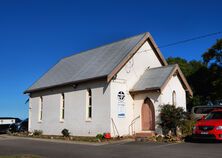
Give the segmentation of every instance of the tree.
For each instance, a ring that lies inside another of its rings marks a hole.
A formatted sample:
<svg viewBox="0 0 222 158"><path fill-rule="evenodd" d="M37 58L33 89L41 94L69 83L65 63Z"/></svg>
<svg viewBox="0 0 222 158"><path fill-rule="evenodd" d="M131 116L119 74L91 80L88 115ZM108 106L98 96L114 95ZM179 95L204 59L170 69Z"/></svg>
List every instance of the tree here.
<svg viewBox="0 0 222 158"><path fill-rule="evenodd" d="M222 99L222 94L221 96L222 92L222 66L217 65L219 64L213 63L215 64L211 64L210 68L209 66L209 70L211 73L210 79L211 91L210 93L211 99L212 100L214 101Z"/></svg>
<svg viewBox="0 0 222 158"><path fill-rule="evenodd" d="M205 52L202 56L205 63L209 66L213 63L214 64L218 66L222 67L222 39L219 39L212 47L211 45L211 49L210 47L207 52Z"/></svg>
<svg viewBox="0 0 222 158"><path fill-rule="evenodd" d="M172 57L171 57L167 58L168 65L169 64L178 64L179 65L181 70L187 78L192 72L190 71L192 71L190 65L187 61L187 60L184 59L179 57L174 57L176 58Z"/></svg>
<svg viewBox="0 0 222 158"><path fill-rule="evenodd" d="M207 52L206 52L202 55L204 62L208 67L209 71L211 72L210 81L211 90L210 95L211 100L218 100L222 98L221 93L222 95L222 39L218 39L215 44L210 47Z"/></svg>
<svg viewBox="0 0 222 158"><path fill-rule="evenodd" d="M178 64L181 70L187 79L190 79L188 78L200 69L206 66L200 61L193 60L188 62L187 60L179 57L170 57L168 58L167 59L168 64Z"/></svg>

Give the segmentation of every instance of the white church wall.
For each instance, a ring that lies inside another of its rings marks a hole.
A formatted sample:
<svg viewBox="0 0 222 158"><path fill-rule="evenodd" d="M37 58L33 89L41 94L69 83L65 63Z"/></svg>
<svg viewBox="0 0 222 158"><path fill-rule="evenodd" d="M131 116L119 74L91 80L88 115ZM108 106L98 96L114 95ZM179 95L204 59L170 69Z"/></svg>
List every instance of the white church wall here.
<svg viewBox="0 0 222 158"><path fill-rule="evenodd" d="M174 90L176 94L176 106L179 107L177 106L184 108L185 111L186 109L186 93L178 77L179 76L172 76L165 88L163 89L162 94L162 99L161 103L162 105L166 104L170 104L173 105L173 97L172 95Z"/></svg>
<svg viewBox="0 0 222 158"><path fill-rule="evenodd" d="M33 132L35 130L42 130L43 134L50 135L61 135L61 131L66 127L71 133L71 135L80 136L95 136L99 133L110 132L110 86L108 86L102 82L94 82L80 85L77 89L73 90L71 88L59 89L54 92L45 92L33 94L30 98L31 106L29 111L30 115L30 126L29 131ZM86 119L87 91L88 88L91 88L92 94L92 119L90 120ZM59 92L64 92L65 100L65 116L64 121L60 121L60 113L61 93ZM43 114L42 121L39 121L39 112L40 96L44 97L43 98Z"/></svg>
<svg viewBox="0 0 222 158"><path fill-rule="evenodd" d="M159 67L162 66L159 60L154 52L148 42L145 42L137 52L126 64L117 74L117 79L126 81L127 89L131 89L143 74L144 73L146 69L151 68Z"/></svg>
<svg viewBox="0 0 222 158"><path fill-rule="evenodd" d="M132 122L137 116L138 114L133 111L138 109L136 108L134 104L134 100L132 96L129 92L147 68L161 67L161 64L155 53L152 51L151 47L148 42L145 42L142 46L137 52L127 63L117 74L117 76L115 80L111 82L111 116L118 130L120 135L126 135L130 134L130 132L129 127ZM119 109L118 97L117 96L119 91L123 91L125 95L124 106L125 104L125 117L118 117ZM111 127L111 134L114 135L116 134L113 127L112 122ZM145 99L144 97L143 100Z"/></svg>

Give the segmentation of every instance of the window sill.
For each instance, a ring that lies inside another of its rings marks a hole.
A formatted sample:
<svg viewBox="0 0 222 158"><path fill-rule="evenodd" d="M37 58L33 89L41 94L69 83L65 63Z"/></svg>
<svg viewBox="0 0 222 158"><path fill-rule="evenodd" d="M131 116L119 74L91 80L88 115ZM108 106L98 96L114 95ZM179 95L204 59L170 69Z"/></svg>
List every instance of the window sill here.
<svg viewBox="0 0 222 158"><path fill-rule="evenodd" d="M60 123L64 123L64 120L60 120Z"/></svg>
<svg viewBox="0 0 222 158"><path fill-rule="evenodd" d="M84 121L87 122L92 122L92 119L90 118L88 118Z"/></svg>

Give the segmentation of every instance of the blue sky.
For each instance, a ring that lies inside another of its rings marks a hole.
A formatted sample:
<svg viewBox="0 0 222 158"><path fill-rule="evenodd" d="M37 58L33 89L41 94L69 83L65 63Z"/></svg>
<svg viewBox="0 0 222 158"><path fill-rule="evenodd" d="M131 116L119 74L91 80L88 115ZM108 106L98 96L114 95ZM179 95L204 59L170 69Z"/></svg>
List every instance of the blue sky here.
<svg viewBox="0 0 222 158"><path fill-rule="evenodd" d="M0 51L1 57L0 68L0 116L13 116L23 118L28 117L28 105L24 105L28 97L22 93L27 88L60 59L78 52L134 35L145 32L150 32L159 46L202 35L215 32L222 31L222 14L221 10L222 0L175 0L161 1L157 0L153 1L146 0L126 1L116 0L108 1L99 1L95 0L91 1L59 0L61 1L53 0L26 0L0 0ZM165 57L173 56L174 57L178 56L190 60L201 60L201 54L209 48L217 39L222 37L221 33L220 35L210 37L162 49L161 50Z"/></svg>

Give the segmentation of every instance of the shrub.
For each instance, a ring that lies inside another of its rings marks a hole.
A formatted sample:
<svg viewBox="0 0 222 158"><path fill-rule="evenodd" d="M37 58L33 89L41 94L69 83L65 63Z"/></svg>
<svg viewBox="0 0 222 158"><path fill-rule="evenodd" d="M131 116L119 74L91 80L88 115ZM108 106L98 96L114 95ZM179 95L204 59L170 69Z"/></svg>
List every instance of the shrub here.
<svg viewBox="0 0 222 158"><path fill-rule="evenodd" d="M164 140L164 137L160 135L158 135L154 138L156 138L156 141L161 142Z"/></svg>
<svg viewBox="0 0 222 158"><path fill-rule="evenodd" d="M159 124L162 129L164 135L168 134L169 130L170 131L175 135L176 135L177 126L178 127L180 128L183 124L183 123L186 118L186 112L180 107L176 107L172 105L166 104L168 105L164 105L160 106L160 113L159 118L160 116L160 120Z"/></svg>
<svg viewBox="0 0 222 158"><path fill-rule="evenodd" d="M184 120L184 121L181 127L182 133L184 136L192 135L193 128L196 122L196 121L189 119L191 120Z"/></svg>
<svg viewBox="0 0 222 158"><path fill-rule="evenodd" d="M103 134L97 134L96 137L97 139L102 140L104 138Z"/></svg>
<svg viewBox="0 0 222 158"><path fill-rule="evenodd" d="M34 136L41 136L43 133L43 131L41 130L34 130L33 135Z"/></svg>
<svg viewBox="0 0 222 158"><path fill-rule="evenodd" d="M63 129L61 132L64 137L69 137L70 135L70 133L68 129Z"/></svg>

